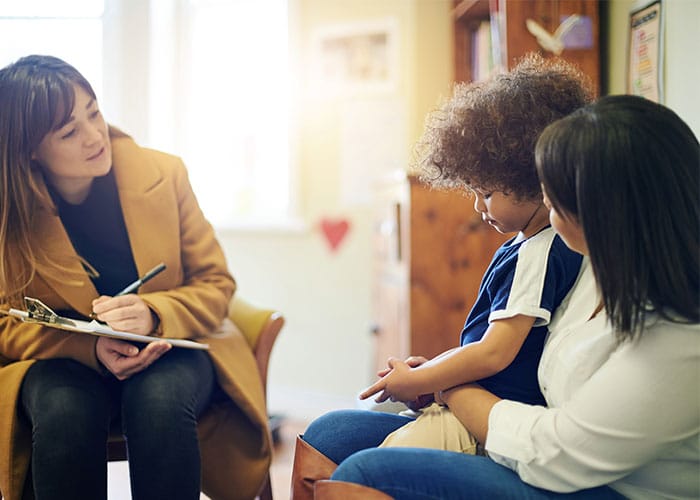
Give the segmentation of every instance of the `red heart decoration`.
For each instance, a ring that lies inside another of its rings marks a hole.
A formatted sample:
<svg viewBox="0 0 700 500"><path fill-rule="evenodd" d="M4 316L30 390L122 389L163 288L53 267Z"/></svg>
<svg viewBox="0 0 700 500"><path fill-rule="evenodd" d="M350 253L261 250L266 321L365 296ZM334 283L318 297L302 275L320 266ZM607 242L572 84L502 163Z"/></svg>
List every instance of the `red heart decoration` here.
<svg viewBox="0 0 700 500"><path fill-rule="evenodd" d="M349 222L346 219L334 220L323 218L320 223L321 229L330 247L331 251L336 251L342 241L350 228Z"/></svg>

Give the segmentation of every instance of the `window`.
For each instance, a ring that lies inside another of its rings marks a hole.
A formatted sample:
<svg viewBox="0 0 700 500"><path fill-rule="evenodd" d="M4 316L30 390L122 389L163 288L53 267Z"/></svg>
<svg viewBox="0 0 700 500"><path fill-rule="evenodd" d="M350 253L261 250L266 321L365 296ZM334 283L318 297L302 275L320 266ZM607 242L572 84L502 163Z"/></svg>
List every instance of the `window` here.
<svg viewBox="0 0 700 500"><path fill-rule="evenodd" d="M22 56L32 53L51 54L66 60L84 74L94 87L108 120L131 134L142 144L182 156L187 166L192 184L204 213L217 228L248 226L277 226L289 222L292 212L289 124L288 14L287 0L153 0L149 2L124 3L117 0L73 0L69 3L50 0L5 0L0 15L0 65L4 66Z"/></svg>
<svg viewBox="0 0 700 500"><path fill-rule="evenodd" d="M0 14L0 68L23 56L31 54L45 54L57 56L69 62L85 75L93 87L98 97L102 95L103 70L102 65L102 16L104 8L104 0L74 0L70 2L57 2L53 0L4 0Z"/></svg>
<svg viewBox="0 0 700 500"><path fill-rule="evenodd" d="M289 184L287 24L286 1L222 1L200 0L193 3L194 11L191 17L191 34L189 82L190 90L187 105L185 155L207 169L198 168L192 182L208 191L204 202L215 222L220 223L253 214L268 222L287 210L289 202Z"/></svg>
<svg viewBox="0 0 700 500"><path fill-rule="evenodd" d="M244 225L275 225L284 222L290 211L289 106L287 0L190 0L177 7L169 0L152 1L151 22L151 48L159 56L152 58L152 116L151 129L153 137L175 124L171 150L182 156L188 165L191 181L204 211L212 223L219 228Z"/></svg>

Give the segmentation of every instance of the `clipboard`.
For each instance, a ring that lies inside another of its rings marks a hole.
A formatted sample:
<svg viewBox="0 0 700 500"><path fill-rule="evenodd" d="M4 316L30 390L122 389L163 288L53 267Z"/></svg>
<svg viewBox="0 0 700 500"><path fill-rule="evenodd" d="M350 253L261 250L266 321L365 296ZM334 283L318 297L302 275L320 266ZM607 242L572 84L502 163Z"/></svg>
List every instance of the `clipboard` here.
<svg viewBox="0 0 700 500"><path fill-rule="evenodd" d="M20 319L24 322L41 324L47 326L68 331L108 337L122 340L149 343L163 340L176 347L205 350L209 349L209 345L189 340L147 336L133 333L114 330L108 326L95 320L89 321L66 318L59 315L39 300L29 297L24 297L26 311L11 308L7 311L0 312Z"/></svg>

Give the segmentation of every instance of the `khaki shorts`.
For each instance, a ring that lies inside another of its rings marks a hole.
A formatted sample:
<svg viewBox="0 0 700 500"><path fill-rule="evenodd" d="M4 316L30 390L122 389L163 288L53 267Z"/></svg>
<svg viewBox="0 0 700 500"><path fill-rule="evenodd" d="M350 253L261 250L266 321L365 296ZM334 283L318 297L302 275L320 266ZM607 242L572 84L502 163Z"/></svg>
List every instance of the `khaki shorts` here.
<svg viewBox="0 0 700 500"><path fill-rule="evenodd" d="M406 424L387 436L379 447L410 447L427 448L459 452L470 454L481 454L476 440L447 407L434 403L421 410L421 414L413 421Z"/></svg>

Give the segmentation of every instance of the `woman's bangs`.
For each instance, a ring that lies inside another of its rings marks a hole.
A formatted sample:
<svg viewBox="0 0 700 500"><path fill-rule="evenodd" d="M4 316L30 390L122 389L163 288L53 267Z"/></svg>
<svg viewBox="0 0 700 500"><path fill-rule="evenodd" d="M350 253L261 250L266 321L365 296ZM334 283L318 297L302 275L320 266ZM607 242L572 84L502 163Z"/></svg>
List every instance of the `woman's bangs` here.
<svg viewBox="0 0 700 500"><path fill-rule="evenodd" d="M62 78L50 82L47 89L48 101L48 107L50 130L55 131L66 125L70 120L72 114L75 101L75 91L72 82Z"/></svg>

